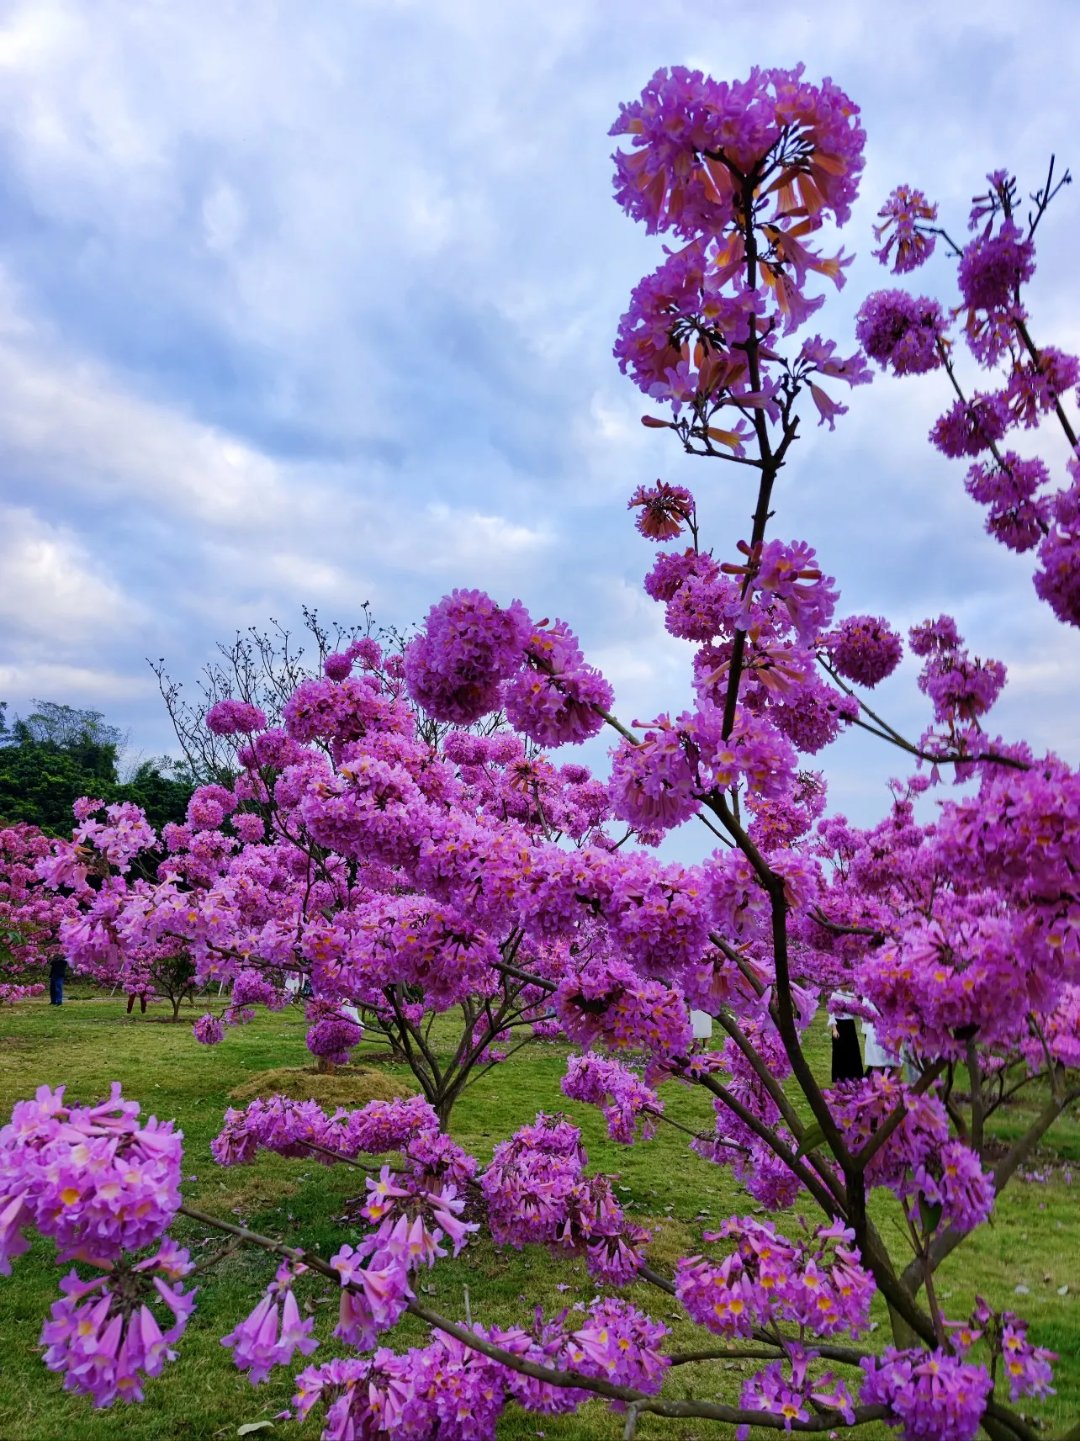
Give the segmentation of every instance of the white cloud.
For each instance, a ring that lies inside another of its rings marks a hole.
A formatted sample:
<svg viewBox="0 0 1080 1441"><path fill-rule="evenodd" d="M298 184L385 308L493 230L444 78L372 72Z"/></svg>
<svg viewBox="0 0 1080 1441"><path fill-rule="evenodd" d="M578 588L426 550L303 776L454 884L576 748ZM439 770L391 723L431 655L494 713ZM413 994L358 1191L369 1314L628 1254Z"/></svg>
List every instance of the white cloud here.
<svg viewBox="0 0 1080 1441"><path fill-rule="evenodd" d="M46 642L50 650L64 652L92 640L103 631L129 632L142 607L120 591L72 533L62 526L48 524L23 507L0 506L0 625L11 635L18 632L36 642Z"/></svg>
<svg viewBox="0 0 1080 1441"><path fill-rule="evenodd" d="M91 487L99 494L181 515L195 523L260 528L282 511L287 502L275 462L211 427L194 422L168 408L125 391L100 365L71 358L47 359L23 347L0 345L0 434L11 457L29 461L61 491L86 492Z"/></svg>
<svg viewBox="0 0 1080 1441"><path fill-rule="evenodd" d="M632 284L662 258L661 244L619 216L609 198L609 122L658 64L695 63L732 75L805 57L810 75L832 74L862 106L870 141L864 195L844 243L863 254L822 323L848 329L860 294L884 279L866 257L873 211L898 179L925 185L962 231L967 198L987 168L1007 163L1034 185L1072 107L1072 78L1059 59L1080 32L1080 14L1064 0L963 0L886 8L835 0L823 20L798 0L779 0L764 30L757 11L684 0L653 8L580 0L524 7L483 0L269 6L253 0L131 7L125 0L11 0L0 23L0 149L11 193L0 251L0 438L10 499L43 549L19 562L58 613L121 617L82 634L86 674L140 676L144 648L192 666L234 628L315 600L349 620L371 598L379 619L407 625L453 584L521 595L536 614L560 613L617 685L620 704L650 716L689 697L685 652L630 581L650 564L623 507L632 488L659 475L695 488L709 543L724 548L748 528L752 476L683 457L670 435L639 426L647 404L613 366L611 336ZM929 451L924 436L943 400L934 380L856 392L834 436L809 425L777 487L777 534L806 536L845 587L844 607L914 618L954 608L979 653L1002 653L1015 679L1002 716L1036 731L1076 685L1069 637L1054 631L1030 592L1030 565L980 536L980 514L962 492L962 471ZM1040 338L1068 346L1080 332L1080 280L1071 260L1068 192L1042 230L1034 297ZM28 604L6 623L4 649L22 657L38 624ZM46 692L85 687L87 675L57 671ZM924 283L948 286L944 263Z"/></svg>
<svg viewBox="0 0 1080 1441"><path fill-rule="evenodd" d="M154 696L158 687L150 675L111 672L98 666L89 667L30 658L24 663L0 663L0 689L4 694L47 699L63 696L63 703L108 708L116 720L124 718L120 707Z"/></svg>
<svg viewBox="0 0 1080 1441"><path fill-rule="evenodd" d="M247 217L245 204L235 188L226 181L219 180L213 184L204 197L201 208L205 241L209 249L218 252L227 252L234 249L242 235Z"/></svg>
<svg viewBox="0 0 1080 1441"><path fill-rule="evenodd" d="M548 527L535 527L512 521L504 516L451 506L441 502L431 502L418 512L407 514L403 525L387 537L387 544L396 561L424 572L464 577L471 567L481 566L490 573L511 572L537 558L551 546L553 537Z"/></svg>

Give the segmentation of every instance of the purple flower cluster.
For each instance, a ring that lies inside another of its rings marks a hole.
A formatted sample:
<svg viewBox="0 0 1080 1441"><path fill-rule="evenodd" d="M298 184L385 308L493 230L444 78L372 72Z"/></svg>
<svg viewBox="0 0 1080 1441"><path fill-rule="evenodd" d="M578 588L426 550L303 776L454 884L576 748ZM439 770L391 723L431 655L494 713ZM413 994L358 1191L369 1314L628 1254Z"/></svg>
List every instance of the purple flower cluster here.
<svg viewBox="0 0 1080 1441"><path fill-rule="evenodd" d="M1034 220L1026 233L1015 223L1016 184L1004 170L989 175L989 190L975 199L969 226L982 229L960 254L957 277L962 303L953 314L967 310L963 328L969 350L983 369L1006 366L1003 389L969 395L960 392L941 307L934 301L892 289L870 295L859 311L857 332L867 353L897 374L919 374L946 363L959 397L934 425L929 438L948 457L985 457L969 469L966 485L973 498L988 506L987 531L1009 548L1022 553L1039 547L1039 565L1033 577L1036 592L1066 624L1080 624L1080 598L1076 498L1066 488L1051 496L1040 490L1050 479L1043 462L1002 451L1001 443L1012 426L1034 427L1056 412L1071 445L1076 437L1061 403L1080 379L1080 359L1051 345L1035 348L1020 292L1035 272ZM883 264L897 245L896 271L910 270L930 253L934 243L929 223L937 213L919 192L900 186L883 209L878 234L890 237L876 254Z"/></svg>
<svg viewBox="0 0 1080 1441"><path fill-rule="evenodd" d="M806 1421L824 1409L838 1413L836 1419L854 1423L854 1411L852 1397L845 1383L830 1372L818 1373L810 1371L813 1353L791 1345L787 1361L771 1363L744 1383L740 1400L745 1409L783 1418L787 1430L793 1420ZM751 1427L744 1425L736 1429L736 1441L747 1441L751 1434Z"/></svg>
<svg viewBox="0 0 1080 1441"><path fill-rule="evenodd" d="M928 658L918 678L919 688L932 700L935 719L940 722L970 723L985 715L993 706L1005 685L1006 671L1002 662L992 659L982 660L959 648L955 651Z"/></svg>
<svg viewBox="0 0 1080 1441"><path fill-rule="evenodd" d="M308 1269L301 1264L287 1262L278 1269L275 1277L251 1313L228 1334L221 1338L221 1344L232 1350L233 1360L239 1370L248 1372L248 1378L253 1386L263 1382L275 1366L290 1364L296 1351L305 1356L316 1350L318 1342L312 1335L313 1317L302 1318L292 1287L296 1276Z"/></svg>
<svg viewBox="0 0 1080 1441"><path fill-rule="evenodd" d="M261 1005L272 1011L280 1011L290 1002L288 992L276 985L258 971L253 969L241 970L235 977L230 997L230 1010L236 1010L257 1005Z"/></svg>
<svg viewBox="0 0 1080 1441"><path fill-rule="evenodd" d="M211 1153L220 1165L248 1164L261 1148L286 1156L310 1157L314 1146L351 1157L361 1154L378 1155L400 1150L415 1156L416 1168L423 1173L459 1181L471 1175L476 1164L447 1138L439 1136L438 1116L421 1095L387 1101L375 1100L356 1111L339 1110L330 1118L315 1101L297 1101L281 1096L253 1100L242 1112L231 1108L226 1112L224 1127L211 1144Z"/></svg>
<svg viewBox="0 0 1080 1441"><path fill-rule="evenodd" d="M869 1307L876 1288L853 1245L853 1234L839 1223L820 1227L801 1245L781 1236L771 1225L751 1219L731 1217L717 1233L706 1233L705 1240L733 1242L734 1247L719 1265L700 1255L681 1259L676 1266L676 1294L692 1318L712 1332L725 1336L750 1337L756 1328L780 1321L793 1321L819 1335L858 1334L869 1325Z"/></svg>
<svg viewBox="0 0 1080 1441"><path fill-rule="evenodd" d="M657 541L666 541L679 536L687 525L693 523L695 515L695 503L692 493L684 487L657 480L656 486L637 488L627 505L631 509L640 508L641 512L635 522L636 528L645 538Z"/></svg>
<svg viewBox="0 0 1080 1441"><path fill-rule="evenodd" d="M1004 309L1017 303L1019 287L1030 279L1035 269L1033 241L1024 238L1021 231L1013 223L1005 222L996 234L985 233L970 242L964 250L959 263L958 276L960 289L965 305L974 310Z"/></svg>
<svg viewBox="0 0 1080 1441"><path fill-rule="evenodd" d="M626 962L596 959L563 977L553 997L558 1018L570 1039L586 1047L598 1042L613 1049L647 1049L651 1054L663 1057L684 1056L691 1050L693 1041L685 999L680 992L657 981L644 980Z"/></svg>
<svg viewBox="0 0 1080 1441"><path fill-rule="evenodd" d="M1034 547L1047 532L1050 513L1050 503L1035 493L1049 481L1049 474L1043 462L1037 459L1024 459L1011 450L983 462L977 462L970 467L964 486L975 501L988 507L987 530L1009 548L1021 553Z"/></svg>
<svg viewBox="0 0 1080 1441"><path fill-rule="evenodd" d="M41 1334L45 1366L64 1375L64 1389L91 1396L96 1407L110 1407L118 1398L129 1403L143 1400L142 1379L156 1377L176 1354L175 1345L184 1331L194 1305L194 1295L177 1282L194 1269L187 1252L165 1237L155 1254L133 1265L123 1261L98 1280L82 1281L74 1270L60 1282L61 1298L53 1304ZM159 1320L163 1306L171 1323L163 1331Z"/></svg>
<svg viewBox="0 0 1080 1441"><path fill-rule="evenodd" d="M541 622L527 634L525 653L528 665L507 684L504 695L505 714L513 726L539 745L550 746L582 742L598 732L604 723L601 711L609 708L613 700L612 688L596 668L586 663L576 638L565 623L557 619L553 623Z"/></svg>
<svg viewBox="0 0 1080 1441"><path fill-rule="evenodd" d="M22 984L5 982L0 984L0 1005L14 1005L26 999L42 995L45 989L44 984L40 983Z"/></svg>
<svg viewBox="0 0 1080 1441"><path fill-rule="evenodd" d="M616 1061L606 1059L593 1053L569 1057L561 1088L568 1098L602 1107L611 1139L626 1144L634 1143L640 1122L640 1136L645 1139L655 1131L655 1117L663 1112L663 1102L655 1091L644 1083L636 1073Z"/></svg>
<svg viewBox="0 0 1080 1441"><path fill-rule="evenodd" d="M977 394L970 400L958 399L949 410L936 421L930 432L930 441L945 455L953 458L978 455L989 449L1006 434L1010 421L1007 404L999 394Z"/></svg>
<svg viewBox="0 0 1080 1441"><path fill-rule="evenodd" d="M775 698L769 711L769 716L775 726L800 753L816 754L834 741L843 726L859 719L859 705L857 700L820 681L816 676L810 676L787 694Z"/></svg>
<svg viewBox="0 0 1080 1441"><path fill-rule="evenodd" d="M741 457L752 432L745 411L756 407L772 422L780 421L782 388L808 389L823 424L845 411L810 376L830 376L852 386L870 378L860 357L835 358L835 343L813 338L793 360L764 345L751 363L755 337L790 334L821 306L824 297L807 294L808 279L817 274L842 287L849 257L823 255L810 240L830 216L842 224L848 217L861 172L863 135L851 100L828 79L817 87L806 82L801 68L753 72L747 81L728 84L682 68L657 71L639 100L624 106L611 134L632 136L632 150L616 153L616 200L652 232L674 229L686 241L635 288L619 326L614 352L622 368L649 398L669 405L681 436L701 443L700 453ZM718 410L738 406L734 419L718 418ZM664 427L674 423L647 415L644 423ZM747 284L750 245L752 283Z"/></svg>
<svg viewBox="0 0 1080 1441"><path fill-rule="evenodd" d="M1056 1359L1056 1354L1044 1348L1034 1346L1029 1340L1027 1322L1011 1313L1004 1313L1000 1318L1000 1347L1005 1373L1008 1377L1011 1399L1017 1400L1024 1396L1045 1396L1053 1393L1051 1360Z"/></svg>
<svg viewBox="0 0 1080 1441"><path fill-rule="evenodd" d="M975 1306L969 1320L964 1323L948 1323L952 1348L963 1357L981 1340L989 1351L994 1367L1000 1362L1008 1379L1011 1399L1015 1401L1025 1396L1044 1396L1053 1394L1051 1361L1057 1359L1055 1353L1032 1344L1028 1337L1028 1325L1023 1319L1010 1312L995 1312L981 1297L977 1297Z"/></svg>
<svg viewBox="0 0 1080 1441"><path fill-rule="evenodd" d="M1051 503L1051 522L1049 530L1039 547L1039 566L1034 577L1035 590L1048 603L1062 622L1080 627L1080 463L1075 460L1069 463L1074 477L1071 487L1060 492Z"/></svg>
<svg viewBox="0 0 1080 1441"><path fill-rule="evenodd" d="M698 812L705 782L696 772L690 738L684 729L664 715L655 719L636 745L625 741L614 750L610 785L613 813L641 830L661 831L675 828Z"/></svg>
<svg viewBox="0 0 1080 1441"><path fill-rule="evenodd" d="M988 1219L993 1209L995 1194L992 1176L983 1171L978 1155L962 1142L952 1141L941 1147L930 1163L915 1168L910 1183L924 1202L941 1207L943 1216L955 1230L967 1233Z"/></svg>
<svg viewBox="0 0 1080 1441"><path fill-rule="evenodd" d="M347 1065L350 1051L363 1039L363 1028L358 1022L331 1003L316 1000L308 1002L306 1018L313 1023L306 1036L307 1049L314 1055L336 1065Z"/></svg>
<svg viewBox="0 0 1080 1441"><path fill-rule="evenodd" d="M539 1114L534 1125L523 1127L508 1141L499 1143L479 1184L487 1203L489 1228L495 1242L520 1248L527 1244L541 1244L562 1250L578 1251L586 1257L590 1273L612 1285L625 1285L637 1274L642 1261L640 1252L650 1235L627 1221L612 1191L608 1177L586 1177L587 1156L580 1142L580 1130L560 1118Z"/></svg>
<svg viewBox="0 0 1080 1441"><path fill-rule="evenodd" d="M381 1348L363 1360L334 1360L299 1373L293 1404L302 1420L317 1406L325 1407L324 1441L447 1441L495 1441L497 1422L509 1400L539 1415L575 1411L587 1397L586 1391L554 1385L523 1374L447 1336L437 1336L426 1346L400 1354ZM557 1371L572 1371L652 1394L660 1389L668 1362L658 1351L668 1330L624 1301L594 1300L584 1315L567 1313L547 1322L538 1313L533 1330L473 1327L477 1336L514 1357Z"/></svg>
<svg viewBox="0 0 1080 1441"><path fill-rule="evenodd" d="M888 1185L901 1199L914 1198L924 1205L924 1215L934 1220L930 1230L943 1223L965 1233L987 1219L993 1207L995 1195L992 1176L984 1171L976 1153L961 1141L950 1140L947 1114L941 1099L930 1093L916 1094L891 1077L876 1074L864 1081L841 1083L830 1092L830 1106L850 1149L857 1150L868 1143L887 1115L901 1105L907 1114L871 1162L866 1177L872 1186ZM888 1017L882 1017L881 1034L890 1035Z"/></svg>
<svg viewBox="0 0 1080 1441"><path fill-rule="evenodd" d="M260 708L253 704L233 699L226 699L217 702L210 707L205 718L205 724L213 734L224 736L252 733L266 728L266 716Z"/></svg>
<svg viewBox="0 0 1080 1441"><path fill-rule="evenodd" d="M334 1334L364 1351L375 1347L378 1335L394 1326L414 1297L410 1282L411 1273L423 1265L433 1266L437 1258L447 1255L440 1242L448 1238L457 1256L477 1224L460 1221L464 1203L450 1184L431 1191L414 1178L404 1177L402 1186L391 1181L389 1169L384 1167L378 1182L368 1181L368 1199L361 1213L370 1221L378 1221L377 1231L361 1239L357 1246L345 1245L329 1260L341 1277L339 1320Z"/></svg>
<svg viewBox="0 0 1080 1441"><path fill-rule="evenodd" d="M871 689L890 675L900 663L903 652L902 640L884 618L865 615L853 615L842 620L834 631L823 638L824 646L835 669L843 677Z"/></svg>
<svg viewBox="0 0 1080 1441"><path fill-rule="evenodd" d="M469 725L500 706L500 684L520 668L532 623L522 604L516 600L503 610L484 592L457 590L429 610L422 632L410 643L405 656L405 678L411 698L437 720Z"/></svg>
<svg viewBox="0 0 1080 1441"><path fill-rule="evenodd" d="M1067 354L1052 346L1043 346L1036 360L1014 364L1006 384L1006 394L1009 407L1015 421L1027 428L1034 428L1080 380L1080 360L1075 356Z"/></svg>
<svg viewBox="0 0 1080 1441"><path fill-rule="evenodd" d="M875 238L884 243L872 254L884 265L888 264L894 247L896 251L892 266L893 274L907 273L921 266L933 254L936 238L932 231L932 222L937 218L938 206L928 201L922 190L906 185L899 185L890 195L877 215L883 223L874 227Z"/></svg>
<svg viewBox="0 0 1080 1441"><path fill-rule="evenodd" d="M714 408L750 391L749 366L738 346L746 342L759 306L752 292L724 295L721 279L708 263L704 245L696 242L668 256L654 273L643 278L632 290L629 307L620 320L613 352L623 374L628 374L641 391L652 400L669 403L676 418L685 405ZM679 533L669 506L662 519L655 509L639 518L638 529L649 539L664 539ZM731 431L717 430L711 438L740 455L745 422L737 421ZM669 488L657 483L661 495L681 487ZM649 503L635 498L630 505Z"/></svg>
<svg viewBox="0 0 1080 1441"><path fill-rule="evenodd" d="M680 715L674 725L666 715L657 718L636 745L624 740L614 752L610 788L614 813L642 830L665 830L678 825L698 812L701 797L742 783L751 797L782 795L788 788L796 767L796 756L784 734L785 725L779 716L765 717L740 706L732 731L724 735L724 710L706 699L694 711ZM799 705L814 704L805 686L797 695L791 691L787 724L797 745L804 743L815 721L796 713ZM825 719L825 735L806 748L813 748L835 735L840 715L832 725ZM845 699L822 687L841 709L847 709Z"/></svg>
<svg viewBox="0 0 1080 1441"><path fill-rule="evenodd" d="M439 1130L438 1118L433 1108L418 1095L391 1101L374 1100L350 1115L348 1126L349 1139L356 1152L375 1155L406 1148L415 1140Z"/></svg>
<svg viewBox="0 0 1080 1441"><path fill-rule="evenodd" d="M0 1274L10 1273L10 1259L28 1248L20 1228L30 1224L56 1242L59 1260L82 1259L103 1266L160 1239L180 1205L181 1133L151 1117L140 1127L138 1103L123 1100L119 1083L114 1083L110 1099L93 1107L68 1107L63 1100L64 1088L39 1087L35 1100L16 1103L11 1122L0 1131Z"/></svg>
<svg viewBox="0 0 1080 1441"><path fill-rule="evenodd" d="M131 802L120 802L102 808L95 803L93 813L83 806L80 821L73 833L73 840L79 846L92 847L121 873L127 872L131 860L139 853L154 846L157 839L142 810ZM106 820L100 821L91 817L103 808Z"/></svg>
<svg viewBox="0 0 1080 1441"><path fill-rule="evenodd" d="M939 1348L929 1353L919 1349L900 1351L890 1347L879 1357L866 1358L861 1364L865 1373L860 1395L861 1403L884 1405L901 1425L901 1441L974 1441L993 1382L985 1367L968 1363Z"/></svg>
<svg viewBox="0 0 1080 1441"><path fill-rule="evenodd" d="M206 1013L195 1022L192 1028L192 1033L195 1040L204 1045L217 1045L224 1039L225 1027L220 1019L210 1013Z"/></svg>
<svg viewBox="0 0 1080 1441"><path fill-rule="evenodd" d="M940 367L943 362L943 348L947 330L945 317L939 304L925 297L915 297L903 291L891 289L872 293L863 303L857 315L856 336L867 354L880 365L897 375L922 374Z"/></svg>
<svg viewBox="0 0 1080 1441"><path fill-rule="evenodd" d="M261 764L285 765L303 753L288 748L288 739L301 745L316 740L326 740L336 750L373 732L384 731L406 734L412 732L411 718L407 708L395 698L383 692L378 681L370 676L349 677L337 682L327 679L302 680L281 711L287 737L260 738L253 748L253 757Z"/></svg>
<svg viewBox="0 0 1080 1441"><path fill-rule="evenodd" d="M802 79L802 66L790 71L755 69L745 81L727 83L681 67L658 70L637 100L623 106L610 134L632 136L633 151L616 153L616 199L631 217L643 221L650 233L671 228L688 239L699 232L718 237L732 224L739 199L739 179L765 170L770 152L786 140L792 158L775 184L782 197L796 197L814 218L831 213L841 222L847 219L861 173L864 134L857 122L858 108L829 79L815 87Z"/></svg>

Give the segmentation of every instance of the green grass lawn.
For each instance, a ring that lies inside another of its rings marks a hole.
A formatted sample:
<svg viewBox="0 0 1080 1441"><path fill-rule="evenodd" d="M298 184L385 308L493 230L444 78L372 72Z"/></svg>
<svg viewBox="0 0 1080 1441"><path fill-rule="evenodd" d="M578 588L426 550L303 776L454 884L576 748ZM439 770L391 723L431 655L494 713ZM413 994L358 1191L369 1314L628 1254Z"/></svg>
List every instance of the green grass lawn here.
<svg viewBox="0 0 1080 1441"><path fill-rule="evenodd" d="M184 1197L190 1204L329 1254L351 1235L341 1219L348 1198L362 1189L355 1171L263 1155L253 1166L222 1170L209 1154L231 1091L271 1068L306 1065L303 1016L291 1011L231 1031L222 1045L209 1050L192 1041L187 1007L181 1025L161 1024L164 1008L127 1018L121 998L101 999L75 988L60 1011L38 1001L0 1011L0 1118L41 1083L66 1084L73 1100L99 1100L114 1079L150 1113L177 1120L185 1134ZM0 1441L97 1441L120 1434L135 1441L232 1437L243 1423L270 1420L289 1403L290 1373L281 1369L256 1390L239 1375L218 1339L246 1314L275 1267L265 1254L237 1251L201 1276L198 1306L175 1363L147 1387L145 1403L96 1413L86 1399L70 1396L41 1362L37 1338L62 1273L54 1264L51 1244L38 1239L0 1284ZM1034 1407L1022 1403L1055 1433L1080 1416L1080 1212L1063 1161L1080 1168L1080 1114L1062 1121L1029 1167L1039 1178L1016 1181L998 1202L993 1221L956 1252L939 1273L938 1290L950 1317L965 1317L976 1293L1030 1317L1034 1340L1058 1352L1057 1396ZM724 1216L755 1209L727 1173L693 1156L680 1133L664 1126L653 1141L627 1149L610 1143L598 1111L564 1101L558 1088L568 1050L547 1044L525 1052L467 1092L453 1115L454 1138L480 1157L540 1109L565 1110L582 1128L593 1166L618 1173L618 1194L634 1218L656 1230L652 1259L659 1270L695 1248L699 1234ZM474 1320L506 1324L538 1304L550 1311L593 1297L595 1289L579 1269L540 1250L500 1251L484 1240L455 1262L442 1263L422 1282L421 1298L454 1319L462 1319L467 1286ZM585 1436L617 1441L624 1422L593 1406L574 1418L535 1417L511 1408L501 1423L500 1438L564 1440ZM735 1400L746 1368L741 1362L682 1367L667 1384L670 1394ZM706 1096L669 1084L664 1093L670 1115L695 1128L707 1127L712 1109ZM728 1429L705 1422L663 1422L643 1417L638 1437L689 1440L727 1435ZM637 1287L631 1296L676 1331L676 1346L701 1337L677 1316L675 1304L651 1288ZM181 1220L173 1231L198 1259L222 1250L222 1239ZM319 1306L317 1362L334 1354L332 1307ZM316 1437L320 1426L280 1422L256 1436ZM899 1233L888 1197L877 1197L877 1219L888 1236ZM407 1320L392 1337L398 1348L422 1341L421 1327ZM411 1090L408 1071L379 1064L377 1078ZM1015 1108L997 1122L1003 1139L1019 1131L1026 1113ZM865 1428L861 1437L896 1436L883 1428ZM888 1341L883 1315L871 1343Z"/></svg>

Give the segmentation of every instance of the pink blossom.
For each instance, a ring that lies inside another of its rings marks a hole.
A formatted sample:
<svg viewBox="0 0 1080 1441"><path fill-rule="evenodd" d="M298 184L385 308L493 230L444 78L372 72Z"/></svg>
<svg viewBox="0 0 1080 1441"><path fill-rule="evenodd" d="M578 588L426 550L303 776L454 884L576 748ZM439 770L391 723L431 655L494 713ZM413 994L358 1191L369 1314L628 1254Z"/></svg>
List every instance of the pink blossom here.
<svg viewBox="0 0 1080 1441"><path fill-rule="evenodd" d="M62 1297L51 1307L51 1319L44 1324L41 1336L46 1367L64 1374L64 1389L90 1395L96 1407L109 1407L119 1398L129 1403L143 1400L142 1375L155 1378L176 1354L175 1345L184 1331L194 1305L194 1294L175 1282L193 1269L187 1253L165 1237L157 1254L132 1266L125 1262L100 1279L84 1283L73 1270L60 1282ZM161 1330L162 1307L173 1323Z"/></svg>
<svg viewBox="0 0 1080 1441"><path fill-rule="evenodd" d="M927 1353L920 1350L899 1351L889 1346L880 1358L868 1358L861 1363L865 1374L860 1396L862 1404L883 1404L889 1408L890 1415L902 1424L902 1441L974 1441L992 1381L984 1367L967 1363L940 1349Z"/></svg>
<svg viewBox="0 0 1080 1441"><path fill-rule="evenodd" d="M892 267L893 273L907 273L924 263L933 252L936 242L931 223L937 219L938 206L928 201L922 191L907 185L899 185L890 195L878 214L882 224L874 227L875 238L885 241L873 254L884 265L888 263L895 246L896 251Z"/></svg>
<svg viewBox="0 0 1080 1441"><path fill-rule="evenodd" d="M215 734L224 736L228 735L247 734L264 729L266 725L266 717L263 711L253 704L232 699L217 701L207 712L205 722L207 728Z"/></svg>
<svg viewBox="0 0 1080 1441"><path fill-rule="evenodd" d="M224 1039L225 1029L221 1021L212 1014L206 1013L194 1023L192 1030L195 1039L205 1045L217 1045Z"/></svg>
<svg viewBox="0 0 1080 1441"><path fill-rule="evenodd" d="M456 590L428 612L423 631L410 643L405 658L406 681L413 700L438 719L468 725L498 707L499 684L520 667L531 622L522 604L515 600L504 610L483 592Z"/></svg>
<svg viewBox="0 0 1080 1441"><path fill-rule="evenodd" d="M557 620L552 623L543 622L533 627L525 642L525 657L529 665L510 681L505 690L504 703L508 719L519 730L541 745L560 745L568 742L579 743L597 732L603 725L602 711L611 705L613 698L612 688L597 670L586 663L576 639L564 622Z"/></svg>
<svg viewBox="0 0 1080 1441"><path fill-rule="evenodd" d="M248 1371L248 1378L253 1386L261 1383L275 1366L290 1364L296 1351L306 1356L316 1349L318 1342L312 1335L313 1317L301 1318L292 1286L295 1277L307 1268L287 1262L279 1268L275 1278L248 1317L221 1340L221 1344L232 1350L234 1363L240 1371Z"/></svg>
<svg viewBox="0 0 1080 1441"><path fill-rule="evenodd" d="M1016 303L1020 286L1034 274L1034 248L1030 239L1025 239L1015 225L1006 222L995 235L985 234L968 243L960 260L958 278L965 305L977 310L1004 308Z"/></svg>
<svg viewBox="0 0 1080 1441"><path fill-rule="evenodd" d="M894 671L902 656L902 641L884 618L857 615L848 617L840 623L832 634L824 638L825 646L836 670L847 679L871 688L879 683Z"/></svg>
<svg viewBox="0 0 1080 1441"><path fill-rule="evenodd" d="M63 1100L63 1086L54 1092L43 1085L34 1100L16 1103L10 1124L0 1130L0 1216L6 1217L8 1256L26 1249L17 1228L30 1222L56 1242L60 1260L80 1258L104 1264L128 1250L136 1250L161 1238L179 1206L181 1134L150 1116L144 1126L138 1126L139 1104L123 1100L119 1083L114 1083L110 1100L93 1107L67 1107ZM9 1268L0 1252L0 1270L5 1275Z"/></svg>

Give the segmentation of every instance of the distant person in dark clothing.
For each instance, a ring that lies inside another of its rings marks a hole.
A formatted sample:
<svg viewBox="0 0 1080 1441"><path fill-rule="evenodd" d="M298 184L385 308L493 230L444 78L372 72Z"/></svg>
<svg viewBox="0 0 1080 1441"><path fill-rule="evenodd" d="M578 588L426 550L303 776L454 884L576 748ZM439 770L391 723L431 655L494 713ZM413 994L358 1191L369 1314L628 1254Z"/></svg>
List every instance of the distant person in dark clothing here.
<svg viewBox="0 0 1080 1441"><path fill-rule="evenodd" d="M61 956L51 959L49 974L50 1004L60 1006L63 1002L63 986L67 968L67 960Z"/></svg>
<svg viewBox="0 0 1080 1441"><path fill-rule="evenodd" d="M854 1003L855 997L848 991L836 991L829 997L827 1018L832 1040L832 1054L831 1079L834 1084L840 1081L862 1079L864 1075L863 1063L855 1020L849 1015L842 1014L846 1005Z"/></svg>
<svg viewBox="0 0 1080 1441"><path fill-rule="evenodd" d="M145 1013L147 1008L147 993L144 989L137 991L132 991L128 993L127 1009L127 1014L131 1014L133 1010L136 999L139 1001L141 1013Z"/></svg>

